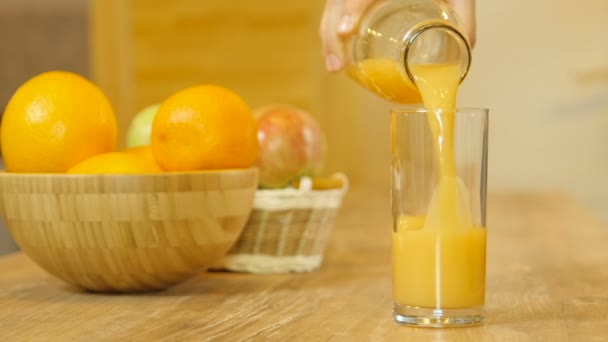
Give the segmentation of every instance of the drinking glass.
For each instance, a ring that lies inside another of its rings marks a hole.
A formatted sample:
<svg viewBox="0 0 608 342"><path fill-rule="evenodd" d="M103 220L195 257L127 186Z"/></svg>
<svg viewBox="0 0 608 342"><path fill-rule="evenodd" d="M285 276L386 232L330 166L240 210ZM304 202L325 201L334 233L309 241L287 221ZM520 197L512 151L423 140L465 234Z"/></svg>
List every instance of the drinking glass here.
<svg viewBox="0 0 608 342"><path fill-rule="evenodd" d="M392 206L393 218L392 245L393 285L393 317L396 322L415 326L444 327L475 324L482 321L485 296L487 149L488 141L488 109L459 109L451 111L413 109L409 110L393 110L391 120L392 150ZM453 123L453 136L434 137L429 121L431 116L446 124ZM439 154L439 145L452 157Z"/></svg>

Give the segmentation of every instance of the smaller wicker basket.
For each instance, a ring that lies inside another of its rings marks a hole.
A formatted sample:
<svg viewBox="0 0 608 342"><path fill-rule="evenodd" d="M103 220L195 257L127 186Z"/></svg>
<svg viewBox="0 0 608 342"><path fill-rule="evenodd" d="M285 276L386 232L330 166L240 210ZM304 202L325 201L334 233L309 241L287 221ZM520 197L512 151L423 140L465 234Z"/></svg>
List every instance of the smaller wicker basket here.
<svg viewBox="0 0 608 342"><path fill-rule="evenodd" d="M348 190L348 178L343 174L336 174L331 178L338 178L341 188L322 190L313 189L313 181L309 178L302 178L298 188L291 188L272 190L257 190L252 212L244 229L236 243L228 254L221 262L220 268L232 271L256 273L258 274L269 273L305 272L314 270L320 267L328 240L337 214L341 205L343 197Z"/></svg>

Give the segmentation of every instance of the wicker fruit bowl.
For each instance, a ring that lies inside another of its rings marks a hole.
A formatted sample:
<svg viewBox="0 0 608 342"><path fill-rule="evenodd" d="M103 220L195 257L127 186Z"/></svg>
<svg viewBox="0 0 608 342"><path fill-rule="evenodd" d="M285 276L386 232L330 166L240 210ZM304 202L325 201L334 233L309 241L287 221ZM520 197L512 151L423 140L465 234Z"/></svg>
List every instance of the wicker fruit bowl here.
<svg viewBox="0 0 608 342"><path fill-rule="evenodd" d="M348 178L343 174L335 174L331 178L316 186L311 178L305 177L295 187L282 189L258 190L255 196L253 210L241 235L229 252L214 268L261 274L274 273L308 272L318 269L321 265L330 235L344 196L348 190Z"/></svg>
<svg viewBox="0 0 608 342"><path fill-rule="evenodd" d="M78 175L56 174L20 174L0 172L0 212L17 243L28 256L46 271L70 284L92 291L109 292L138 292L164 289L185 280L196 272L206 269L227 253L239 236L249 216L258 183L257 169L138 175Z"/></svg>

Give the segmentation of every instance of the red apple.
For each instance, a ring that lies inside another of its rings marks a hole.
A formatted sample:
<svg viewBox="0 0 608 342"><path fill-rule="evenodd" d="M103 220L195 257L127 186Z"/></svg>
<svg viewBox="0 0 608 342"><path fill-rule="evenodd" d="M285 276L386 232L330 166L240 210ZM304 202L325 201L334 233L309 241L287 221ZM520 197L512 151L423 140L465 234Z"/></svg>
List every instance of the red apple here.
<svg viewBox="0 0 608 342"><path fill-rule="evenodd" d="M291 106L279 104L264 106L254 111L258 127L259 153L257 163L260 173L260 188L280 188L303 176L315 177L321 172L325 162L326 148L325 138L320 126L313 116L301 109Z"/></svg>

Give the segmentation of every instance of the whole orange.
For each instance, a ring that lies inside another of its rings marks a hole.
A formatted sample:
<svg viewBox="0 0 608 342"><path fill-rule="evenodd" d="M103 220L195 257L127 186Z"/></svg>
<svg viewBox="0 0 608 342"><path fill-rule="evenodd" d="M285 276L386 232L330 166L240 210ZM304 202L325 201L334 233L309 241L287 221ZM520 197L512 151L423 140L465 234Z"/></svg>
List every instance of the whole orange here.
<svg viewBox="0 0 608 342"><path fill-rule="evenodd" d="M64 172L79 162L93 155L113 151L116 145L117 135L117 123L109 101L99 88L86 79L74 73L59 71L51 71L36 76L24 83L14 94L6 107L0 132L0 144L7 171L12 172L46 172L53 173Z"/></svg>
<svg viewBox="0 0 608 342"><path fill-rule="evenodd" d="M68 170L67 173L74 174L138 174L163 172L156 164L134 154L122 152L113 152L93 156L81 162Z"/></svg>
<svg viewBox="0 0 608 342"><path fill-rule="evenodd" d="M246 168L253 166L257 158L258 150L257 130L255 120L249 107L237 94L225 88L214 85L200 85L177 92L162 103L156 115L152 130L152 148L157 163L164 169L170 171L177 171Z"/></svg>

